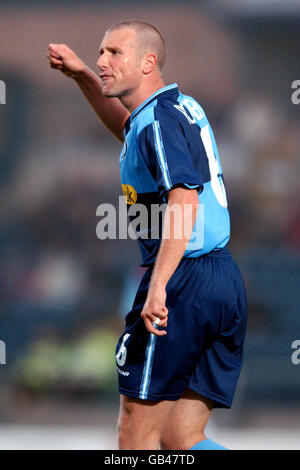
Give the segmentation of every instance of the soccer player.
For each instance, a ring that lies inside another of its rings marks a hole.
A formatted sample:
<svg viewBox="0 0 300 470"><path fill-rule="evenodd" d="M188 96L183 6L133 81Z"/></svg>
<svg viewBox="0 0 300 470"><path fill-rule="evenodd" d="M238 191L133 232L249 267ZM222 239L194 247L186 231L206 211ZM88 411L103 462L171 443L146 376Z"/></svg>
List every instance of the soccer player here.
<svg viewBox="0 0 300 470"><path fill-rule="evenodd" d="M141 231L138 241L141 249L142 265L148 267L141 281L131 310L126 317L126 326L116 348L116 358L121 398L118 426L119 449L226 449L205 436L205 427L213 408L231 406L242 363L247 311L246 293L241 275L226 246L230 236L230 225L221 165L213 133L202 107L192 98L182 94L175 83L166 87L161 72L165 61L165 43L159 31L153 26L141 21L133 20L114 25L106 32L100 46L98 61L100 80L69 47L63 44L50 44L47 55L52 68L58 69L75 80L100 119L123 144L120 159L122 188L129 208L140 202L150 210L156 204L166 203L167 207L159 237L151 237L153 226Z"/></svg>

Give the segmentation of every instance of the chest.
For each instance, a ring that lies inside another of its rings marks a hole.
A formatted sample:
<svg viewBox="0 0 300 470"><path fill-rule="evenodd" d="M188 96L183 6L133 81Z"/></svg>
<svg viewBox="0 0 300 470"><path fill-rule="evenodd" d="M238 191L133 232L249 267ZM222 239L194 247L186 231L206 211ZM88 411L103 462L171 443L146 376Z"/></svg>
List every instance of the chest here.
<svg viewBox="0 0 300 470"><path fill-rule="evenodd" d="M129 185L135 189L136 193L141 193L157 191L157 185L153 174L155 165L155 155L152 154L151 150L144 156L145 150L142 152L139 146L138 136L137 136L134 128L127 133L123 146L121 150L119 159L121 183L123 185Z"/></svg>

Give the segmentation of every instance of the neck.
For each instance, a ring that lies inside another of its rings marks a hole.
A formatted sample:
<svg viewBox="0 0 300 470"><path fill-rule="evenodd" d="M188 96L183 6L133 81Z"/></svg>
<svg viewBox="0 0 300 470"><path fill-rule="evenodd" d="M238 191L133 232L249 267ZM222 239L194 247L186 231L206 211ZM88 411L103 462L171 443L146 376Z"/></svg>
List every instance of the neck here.
<svg viewBox="0 0 300 470"><path fill-rule="evenodd" d="M126 95L119 98L121 102L128 110L131 113L153 94L157 91L165 86L164 81L160 75L154 82L148 83L143 83L143 85L137 89L131 94Z"/></svg>

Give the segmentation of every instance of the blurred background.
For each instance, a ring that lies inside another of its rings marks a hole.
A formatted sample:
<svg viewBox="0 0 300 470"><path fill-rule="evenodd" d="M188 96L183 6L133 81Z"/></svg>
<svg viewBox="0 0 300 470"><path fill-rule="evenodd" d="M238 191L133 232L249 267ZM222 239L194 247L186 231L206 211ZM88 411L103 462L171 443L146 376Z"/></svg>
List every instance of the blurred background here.
<svg viewBox="0 0 300 470"><path fill-rule="evenodd" d="M157 26L167 40L167 60L164 75L166 84L177 82L182 92L191 95L202 104L213 127L222 161L232 221L232 235L229 247L239 265L247 287L249 310L248 334L245 346L245 361L232 411L215 410L208 431L210 436L233 449L300 449L300 366L292 362L292 342L300 338L299 309L300 212L299 191L300 106L292 103L292 82L300 78L299 43L300 7L299 1L217 0L187 2L155 0L142 5L139 1L92 1L0 0L0 79L6 83L6 104L0 104L0 339L6 346L6 364L0 364L0 449L116 449L115 429L119 403L114 354L116 342L123 330L123 320L130 307L141 273L137 243L131 240L98 240L96 236L96 209L100 203L117 203L121 192L118 162L121 145L99 122L75 83L58 71L50 69L45 55L49 43L67 43L95 72L99 45L105 31L111 24L133 18L142 19Z"/></svg>

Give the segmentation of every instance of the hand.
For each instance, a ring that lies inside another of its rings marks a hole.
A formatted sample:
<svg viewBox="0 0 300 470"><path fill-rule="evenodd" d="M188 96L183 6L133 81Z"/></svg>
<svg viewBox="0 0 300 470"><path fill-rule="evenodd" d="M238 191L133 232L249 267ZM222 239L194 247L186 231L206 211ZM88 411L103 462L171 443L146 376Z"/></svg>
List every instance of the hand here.
<svg viewBox="0 0 300 470"><path fill-rule="evenodd" d="M65 44L49 44L48 49L46 56L48 58L51 68L57 69L62 71L66 75L72 78L76 79L80 72L84 70L85 66L84 62Z"/></svg>
<svg viewBox="0 0 300 470"><path fill-rule="evenodd" d="M159 287L151 288L150 285L147 298L142 311L141 316L144 321L146 329L150 332L158 336L163 336L168 333L164 330L158 330L154 325L153 327L153 323L157 318L161 320L160 321L159 326L164 328L167 326L168 316L168 310L165 305L166 299L166 292L165 288Z"/></svg>

